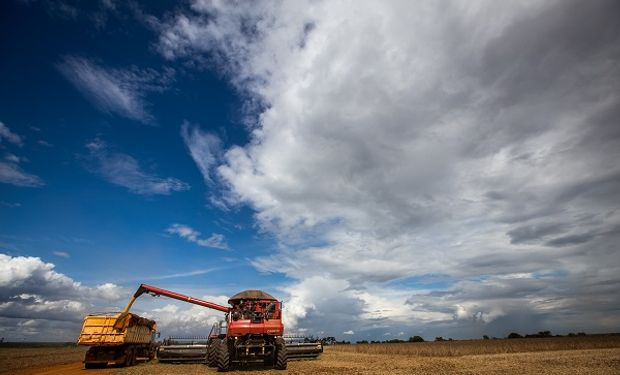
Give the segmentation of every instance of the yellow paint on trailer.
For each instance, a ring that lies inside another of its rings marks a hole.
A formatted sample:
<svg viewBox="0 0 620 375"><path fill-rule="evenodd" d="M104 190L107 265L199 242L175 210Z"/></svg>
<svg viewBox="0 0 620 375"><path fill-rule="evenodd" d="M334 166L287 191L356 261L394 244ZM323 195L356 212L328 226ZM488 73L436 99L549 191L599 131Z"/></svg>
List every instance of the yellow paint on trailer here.
<svg viewBox="0 0 620 375"><path fill-rule="evenodd" d="M154 321L139 316L134 314L104 314L102 315L87 315L84 319L84 323L78 341L78 345L99 346L112 346L126 344L147 344L151 342L153 332L157 329Z"/></svg>

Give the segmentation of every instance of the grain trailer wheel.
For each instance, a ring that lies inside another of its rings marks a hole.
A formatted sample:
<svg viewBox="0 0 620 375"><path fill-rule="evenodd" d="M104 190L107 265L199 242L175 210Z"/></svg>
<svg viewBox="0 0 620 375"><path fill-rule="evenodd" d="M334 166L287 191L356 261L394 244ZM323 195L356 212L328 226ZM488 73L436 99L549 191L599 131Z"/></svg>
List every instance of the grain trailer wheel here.
<svg viewBox="0 0 620 375"><path fill-rule="evenodd" d="M132 366L136 364L136 356L135 349L131 347L128 347L125 351L125 355L124 366L127 367Z"/></svg>

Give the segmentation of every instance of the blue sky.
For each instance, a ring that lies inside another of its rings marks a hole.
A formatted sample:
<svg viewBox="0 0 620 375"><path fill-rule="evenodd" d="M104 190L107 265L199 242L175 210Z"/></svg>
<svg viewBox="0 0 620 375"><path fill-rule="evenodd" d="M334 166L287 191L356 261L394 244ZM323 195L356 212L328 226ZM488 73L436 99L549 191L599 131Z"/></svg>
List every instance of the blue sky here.
<svg viewBox="0 0 620 375"><path fill-rule="evenodd" d="M104 29L96 30L88 18L67 20L45 11L44 7L32 7L10 2L4 14L3 48L10 52L2 62L3 80L3 122L24 140L21 147L8 144L4 151L29 159L22 167L29 173L38 176L43 186L28 188L3 184L3 201L9 205L19 203L21 207L2 207L3 229L13 247L11 254L37 256L55 261L58 271L73 275L86 283L122 279L128 275L138 279L142 276L189 271L196 267L205 269L223 265L223 258L240 258L263 251L268 242L256 241L250 215L246 209L227 213L209 207L205 198L209 190L191 159L179 134L183 121L200 124L201 128L215 132L231 142L244 142L245 132L235 115L239 104L229 85L212 73L194 74L174 73L174 86L143 98L153 119L147 123L97 108L97 100L81 94L63 75L60 68L67 57L81 59L104 69L133 66L137 69L174 69L174 64L168 63L151 51L151 34L132 19L109 18ZM177 179L187 185L187 189L164 194L137 192L110 182L96 171L86 145L94 140L104 141L111 152L132 156L146 175ZM200 247L167 234L166 229L173 223L185 223L206 234L217 233L224 234L232 252ZM54 250L71 254L67 259L54 257ZM28 35L14 33L21 27L33 30ZM85 13L96 11L84 8Z"/></svg>
<svg viewBox="0 0 620 375"><path fill-rule="evenodd" d="M226 145L247 142L247 132L239 114L241 102L229 83L215 72L189 70L181 64L167 61L152 49L155 35L132 17L122 15L126 10L113 11L100 27L94 27L92 17L101 17L106 8L98 3L80 5L78 17L68 16L56 9L59 3L33 4L7 2L2 5L2 87L0 94L3 125L20 139L18 144L2 139L2 153L20 158L19 170L36 180L1 184L2 251L14 257L25 256L38 257L55 265L55 270L87 285L113 282L129 289L164 276L199 273L193 276L170 277L164 283L172 287L191 286L205 293L231 294L242 288L256 286L274 291L286 279L280 275L257 273L246 258L270 252L275 244L269 237L257 234L250 210L243 207L227 210L216 209L207 201L212 188L205 184L180 135L181 124L186 123L217 135ZM153 72L170 71L170 80L152 93L137 92L145 88L137 85L135 93L144 107L144 118L121 112L113 104L108 108L89 92L81 92L62 71L73 58L103 72L118 70L143 75L151 68ZM140 191L141 181L131 181L128 186L116 184L98 170L113 160L95 161L86 145L96 141L104 143L109 154L131 157L145 176L163 179L173 178L184 184L182 190ZM203 233L205 238L217 233L223 236L224 249L194 244L166 231L174 223L181 223ZM158 12L147 7L143 11Z"/></svg>
<svg viewBox="0 0 620 375"><path fill-rule="evenodd" d="M493 1L438 3L264 2L221 3L202 0L173 3L98 1L79 3L60 1L38 2L7 1L0 4L0 262L0 335L14 340L74 339L84 313L121 308L141 281L225 303L226 297L247 288L261 288L285 300L285 322L289 330L354 340L413 336L463 338L551 329L555 332L619 330L617 292L620 262L617 241L620 222L618 152L619 28L611 15L618 9L613 1L497 4ZM164 335L183 335L206 329L219 314L169 300L146 297L134 306L137 312L156 319Z"/></svg>

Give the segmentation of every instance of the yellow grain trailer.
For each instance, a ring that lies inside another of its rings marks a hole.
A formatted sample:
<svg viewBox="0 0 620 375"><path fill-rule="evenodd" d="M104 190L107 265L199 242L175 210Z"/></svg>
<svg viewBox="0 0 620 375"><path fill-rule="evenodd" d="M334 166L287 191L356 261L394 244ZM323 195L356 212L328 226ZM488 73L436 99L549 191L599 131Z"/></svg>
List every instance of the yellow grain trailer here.
<svg viewBox="0 0 620 375"><path fill-rule="evenodd" d="M137 359L149 360L154 358L156 351L155 337L156 325L155 321L130 313L125 312L121 313L99 314L87 315L84 319L82 330L78 339L78 345L85 345L90 347L85 356L84 363L86 368L104 367L108 364L131 366L135 363Z"/></svg>

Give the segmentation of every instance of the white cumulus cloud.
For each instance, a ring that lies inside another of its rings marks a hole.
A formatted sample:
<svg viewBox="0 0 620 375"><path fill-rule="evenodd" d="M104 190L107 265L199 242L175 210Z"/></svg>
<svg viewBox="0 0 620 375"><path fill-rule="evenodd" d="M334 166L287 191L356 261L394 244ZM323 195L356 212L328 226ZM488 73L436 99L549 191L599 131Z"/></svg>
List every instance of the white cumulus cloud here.
<svg viewBox="0 0 620 375"><path fill-rule="evenodd" d="M150 309L145 311L143 315L155 320L158 325L158 330L162 331L167 336L190 336L204 336L208 335L212 325L224 319L224 313L211 309L195 305L190 305L181 302L180 304L171 303L167 303L163 306ZM202 296L201 299L226 306L228 298L224 296Z"/></svg>
<svg viewBox="0 0 620 375"><path fill-rule="evenodd" d="M79 322L84 315L96 306L107 303L116 303L126 298L126 291L115 284L108 283L91 287L87 287L65 275L54 270L55 264L43 262L39 257L12 256L5 254L0 254L0 317L18 319L36 319L70 321Z"/></svg>

